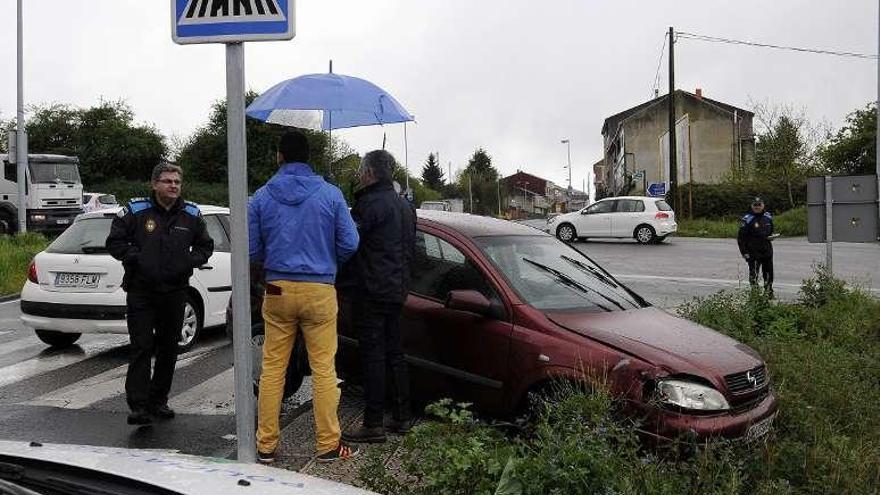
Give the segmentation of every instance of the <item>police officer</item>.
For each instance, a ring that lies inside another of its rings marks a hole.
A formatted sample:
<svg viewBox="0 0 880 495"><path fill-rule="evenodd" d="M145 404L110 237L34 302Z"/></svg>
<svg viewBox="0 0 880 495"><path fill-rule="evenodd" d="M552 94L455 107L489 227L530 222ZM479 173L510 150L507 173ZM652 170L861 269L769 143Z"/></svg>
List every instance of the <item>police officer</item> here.
<svg viewBox="0 0 880 495"><path fill-rule="evenodd" d="M175 415L167 404L177 357L177 348L181 333L188 282L194 268L206 263L212 254L214 245L196 204L183 201L181 197L182 171L178 166L162 163L154 168L151 179L152 191L150 198L133 199L114 219L105 245L111 255L122 262L125 271L122 287L127 293L127 322L130 339L130 356L125 385L127 402L131 411L127 424L140 425L151 423L153 418L170 419ZM151 356L155 353L155 368L151 374Z"/></svg>
<svg viewBox="0 0 880 495"><path fill-rule="evenodd" d="M763 275L764 289L769 297L773 298L773 247L771 241L774 233L773 228L772 215L765 210L764 202L760 197L756 197L752 202L750 211L742 217L738 234L738 242L740 253L746 261L749 267L749 280L752 287L757 287L758 271Z"/></svg>

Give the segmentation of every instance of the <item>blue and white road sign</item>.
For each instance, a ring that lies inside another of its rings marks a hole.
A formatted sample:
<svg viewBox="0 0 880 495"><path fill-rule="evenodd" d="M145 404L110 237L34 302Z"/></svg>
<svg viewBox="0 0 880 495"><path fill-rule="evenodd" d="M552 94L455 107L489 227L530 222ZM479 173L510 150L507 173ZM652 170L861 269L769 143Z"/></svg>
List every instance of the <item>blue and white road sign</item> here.
<svg viewBox="0 0 880 495"><path fill-rule="evenodd" d="M228 43L250 41L289 40L295 36L295 0L171 0L172 16L172 37L175 43L182 44L211 43Z"/></svg>
<svg viewBox="0 0 880 495"><path fill-rule="evenodd" d="M648 195L652 197L658 197L665 196L667 190L667 186L666 182L656 182L652 183L649 183L648 188Z"/></svg>

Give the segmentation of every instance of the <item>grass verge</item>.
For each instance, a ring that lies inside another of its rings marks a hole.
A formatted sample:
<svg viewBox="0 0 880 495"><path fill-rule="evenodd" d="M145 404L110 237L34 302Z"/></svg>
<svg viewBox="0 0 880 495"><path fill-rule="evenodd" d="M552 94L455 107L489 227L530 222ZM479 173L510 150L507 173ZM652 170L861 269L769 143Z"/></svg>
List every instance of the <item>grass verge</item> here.
<svg viewBox="0 0 880 495"><path fill-rule="evenodd" d="M28 265L35 254L43 250L49 242L40 234L29 233L24 235L8 236L0 236L0 297L20 292L26 278Z"/></svg>
<svg viewBox="0 0 880 495"><path fill-rule="evenodd" d="M701 218L691 220L685 219L677 219L678 227L677 236L684 237L729 238L736 238L739 227L739 218L731 217L724 217L715 219ZM786 237L807 236L807 214L806 207L800 207L774 216L774 230Z"/></svg>
<svg viewBox="0 0 880 495"><path fill-rule="evenodd" d="M550 493L738 495L801 494L876 494L880 488L880 386L880 301L837 280L820 270L814 278L804 281L798 301L791 303L770 302L759 294L739 291L718 293L683 306L681 315L731 336L757 349L766 360L781 407L775 428L764 444L750 447L708 444L693 453L641 448L632 425L614 416L615 399L601 390L589 393L569 387L541 405L531 428L510 433L510 428L477 420L466 405L444 400L427 409L434 419L418 426L406 437L398 468L390 471L382 461L374 460L364 466L358 480L368 488L387 494L491 494L517 495Z"/></svg>

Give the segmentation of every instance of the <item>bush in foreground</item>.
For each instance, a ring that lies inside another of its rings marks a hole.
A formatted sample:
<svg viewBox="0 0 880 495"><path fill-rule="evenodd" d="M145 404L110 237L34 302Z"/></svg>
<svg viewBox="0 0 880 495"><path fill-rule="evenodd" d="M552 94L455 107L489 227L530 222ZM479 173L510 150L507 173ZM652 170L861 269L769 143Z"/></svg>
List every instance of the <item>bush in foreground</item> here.
<svg viewBox="0 0 880 495"><path fill-rule="evenodd" d="M880 302L858 289L849 288L820 268L815 277L804 282L798 302L789 304L772 302L753 292L722 292L683 306L682 315L756 347L766 360L781 407L775 430L764 444L749 447L708 444L695 452L681 453L672 449L652 450L640 446L634 426L615 416L615 399L601 390L588 393L568 387L540 404L532 425L526 431L476 420L465 405L446 400L428 408L435 419L415 428L404 440L399 469L389 471L381 461L373 460L362 470L360 479L368 488L391 494L639 494L875 494L880 488L880 386Z"/></svg>
<svg viewBox="0 0 880 495"><path fill-rule="evenodd" d="M0 296L19 293L27 276L28 265L35 254L43 250L49 242L42 235L31 233L23 235L7 236L0 236Z"/></svg>

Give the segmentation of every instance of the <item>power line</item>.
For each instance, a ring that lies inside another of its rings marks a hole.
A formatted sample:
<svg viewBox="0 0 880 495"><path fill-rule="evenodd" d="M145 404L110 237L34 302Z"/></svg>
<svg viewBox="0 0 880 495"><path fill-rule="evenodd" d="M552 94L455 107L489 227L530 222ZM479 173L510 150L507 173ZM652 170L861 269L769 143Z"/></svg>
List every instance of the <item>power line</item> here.
<svg viewBox="0 0 880 495"><path fill-rule="evenodd" d="M878 55L851 52L847 52L819 49L798 47L786 46L754 42L725 38L708 36L685 32L676 32L675 34L681 38L709 42L751 46L756 47L793 51L797 52L818 54L865 59L878 59Z"/></svg>
<svg viewBox="0 0 880 495"><path fill-rule="evenodd" d="M660 69L661 69L662 62L665 52L666 45L667 41L667 37L664 33L663 42L658 59L657 67L653 84L652 89L651 98L653 98L659 88Z"/></svg>

